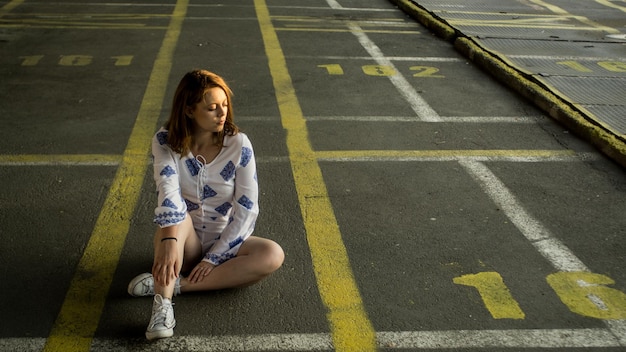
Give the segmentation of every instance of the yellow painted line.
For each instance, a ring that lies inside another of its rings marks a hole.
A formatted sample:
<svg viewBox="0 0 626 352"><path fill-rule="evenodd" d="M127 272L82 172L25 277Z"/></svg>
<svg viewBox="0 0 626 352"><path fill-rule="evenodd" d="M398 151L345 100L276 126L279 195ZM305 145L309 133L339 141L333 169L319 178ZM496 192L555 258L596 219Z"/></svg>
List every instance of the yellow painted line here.
<svg viewBox="0 0 626 352"><path fill-rule="evenodd" d="M54 26L75 27L79 26L86 27L102 27L106 28L111 27L121 27L126 28L145 27L145 24L141 23L115 23L99 22L77 21L65 21L61 20L41 19L16 19L14 20L2 20L0 21L6 25L20 25L32 27L33 26Z"/></svg>
<svg viewBox="0 0 626 352"><path fill-rule="evenodd" d="M51 12L49 13L41 12L39 13L12 13L11 17L17 18L24 17L31 19L39 18L40 19L70 19L68 18L77 19L93 19L95 18L101 20L127 20L131 19L136 20L161 19L169 19L172 14L159 14L139 13L135 14L127 13L61 13Z"/></svg>
<svg viewBox="0 0 626 352"><path fill-rule="evenodd" d="M16 7L20 5L25 1L23 0L13 0L11 1L0 8L0 17L7 14L11 11Z"/></svg>
<svg viewBox="0 0 626 352"><path fill-rule="evenodd" d="M608 7L610 7L626 12L626 7L615 4L608 0L595 0L596 2Z"/></svg>
<svg viewBox="0 0 626 352"><path fill-rule="evenodd" d="M0 24L0 28L26 28L49 29L104 29L117 30L121 29L126 30L165 30L169 27L163 26L147 26L125 25L93 25L87 24L65 25L43 24L30 24L16 23L14 24Z"/></svg>
<svg viewBox="0 0 626 352"><path fill-rule="evenodd" d="M370 22L380 22L378 21L386 22L390 22L407 23L404 19L394 18L373 18L364 20L350 19L342 19L335 17L302 16L278 15L272 15L271 19L279 21L296 21L319 22L344 22L348 21L353 22L367 21Z"/></svg>
<svg viewBox="0 0 626 352"><path fill-rule="evenodd" d="M178 0L161 47L157 55L138 114L120 165L96 223L92 234L77 268L58 316L48 338L44 351L48 352L55 351L62 352L89 351L106 299L108 292L141 190L143 181L149 161L148 153L152 136L155 130L164 98L174 52L181 30L189 0Z"/></svg>
<svg viewBox="0 0 626 352"><path fill-rule="evenodd" d="M504 159L508 158L527 159L549 159L568 158L575 157L576 153L571 150L405 150L349 150L345 151L319 151L315 152L315 157L322 160L363 159L404 159L408 158L423 159L443 159L452 160L464 158L495 158Z"/></svg>
<svg viewBox="0 0 626 352"><path fill-rule="evenodd" d="M43 154L21 154L19 155L0 155L0 165L74 165L118 165L122 159L122 155L92 154L66 154L68 155L54 154L49 155Z"/></svg>
<svg viewBox="0 0 626 352"><path fill-rule="evenodd" d="M583 16L577 16L573 15L567 11L555 5L553 5L541 0L529 0L529 1L538 5L544 7L553 12L557 14L562 15L569 16L575 18L581 22L593 27L600 29L606 32L616 34L620 33L620 31L614 28L602 25Z"/></svg>
<svg viewBox="0 0 626 352"><path fill-rule="evenodd" d="M313 263L313 267L322 301L327 309L327 317L329 321L333 343L336 351L376 351L376 338L374 329L366 314L361 297L350 267L347 251L343 242L322 175L309 139L306 123L293 86L276 32L272 24L265 0L255 0L254 2L261 31L283 126L287 131L287 144L294 180Z"/></svg>

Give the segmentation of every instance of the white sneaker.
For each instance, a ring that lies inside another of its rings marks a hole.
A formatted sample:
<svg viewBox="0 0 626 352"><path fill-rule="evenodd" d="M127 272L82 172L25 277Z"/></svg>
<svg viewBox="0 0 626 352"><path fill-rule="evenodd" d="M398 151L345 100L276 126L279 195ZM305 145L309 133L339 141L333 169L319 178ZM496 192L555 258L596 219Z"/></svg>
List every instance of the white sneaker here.
<svg viewBox="0 0 626 352"><path fill-rule="evenodd" d="M144 273L137 276L129 283L128 288L128 292L131 296L136 297L154 296L154 280L152 274L148 273Z"/></svg>
<svg viewBox="0 0 626 352"><path fill-rule="evenodd" d="M151 319L145 334L147 339L150 340L161 338L165 338L173 336L173 329L176 325L176 321L174 317L173 304L170 299L164 298L161 295L157 294L154 299Z"/></svg>
<svg viewBox="0 0 626 352"><path fill-rule="evenodd" d="M132 279L128 286L127 290L130 295L135 297L155 296L154 283L154 279L152 273L144 273L139 275ZM181 290L180 281L181 277L178 277L175 284L174 293L175 296L180 294Z"/></svg>

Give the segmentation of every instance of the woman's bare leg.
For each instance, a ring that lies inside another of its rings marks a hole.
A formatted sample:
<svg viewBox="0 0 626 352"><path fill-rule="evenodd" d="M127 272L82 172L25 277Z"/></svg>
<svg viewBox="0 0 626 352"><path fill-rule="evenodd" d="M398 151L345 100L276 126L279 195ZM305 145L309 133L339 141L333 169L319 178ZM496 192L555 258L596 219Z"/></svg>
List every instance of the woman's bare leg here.
<svg viewBox="0 0 626 352"><path fill-rule="evenodd" d="M238 252L237 256L218 266L213 269L210 274L201 281L192 284L185 277L180 280L181 292L204 291L248 286L261 280L275 271L281 266L284 260L284 254L282 249L278 244L273 241L255 236L250 236L242 245Z"/></svg>
<svg viewBox="0 0 626 352"><path fill-rule="evenodd" d="M191 263L197 263L201 255L201 244L195 232L191 218L188 213L184 221L177 225L177 239L176 243L179 254L179 258L182 258L182 266L177 269L177 273L180 275L181 268L184 264ZM161 286L155 283L155 294L159 294L166 298L170 299L173 297L176 281L172 280L168 286ZM156 248L161 245L162 229L158 228L154 236L154 240L155 256L156 254Z"/></svg>

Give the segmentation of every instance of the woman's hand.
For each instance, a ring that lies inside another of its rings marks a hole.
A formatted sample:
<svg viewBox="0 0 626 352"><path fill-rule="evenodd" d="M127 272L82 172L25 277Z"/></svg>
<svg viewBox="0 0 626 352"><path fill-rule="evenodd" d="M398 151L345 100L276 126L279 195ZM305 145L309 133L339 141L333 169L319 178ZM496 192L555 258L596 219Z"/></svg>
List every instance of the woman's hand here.
<svg viewBox="0 0 626 352"><path fill-rule="evenodd" d="M202 281L215 267L216 266L206 261L200 261L194 268L191 272L188 278L191 283L196 283Z"/></svg>
<svg viewBox="0 0 626 352"><path fill-rule="evenodd" d="M155 252L155 256L152 270L152 274L156 283L160 286L167 286L178 277L181 265L178 252L177 241L173 240L167 240L158 243Z"/></svg>

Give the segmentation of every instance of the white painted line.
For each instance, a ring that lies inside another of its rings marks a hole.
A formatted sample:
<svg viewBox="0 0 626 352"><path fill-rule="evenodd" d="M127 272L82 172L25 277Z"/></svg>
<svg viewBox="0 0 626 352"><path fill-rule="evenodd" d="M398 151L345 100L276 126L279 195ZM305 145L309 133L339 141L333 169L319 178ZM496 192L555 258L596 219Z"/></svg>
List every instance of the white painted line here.
<svg viewBox="0 0 626 352"><path fill-rule="evenodd" d="M533 59L552 60L565 61L569 60L576 61L617 61L626 62L626 58L612 57L597 57L575 56L560 56L538 55L506 55L510 58L517 59Z"/></svg>
<svg viewBox="0 0 626 352"><path fill-rule="evenodd" d="M472 177L481 187L486 194L493 200L520 231L544 256L557 270L569 272L574 271L589 271L589 269L564 245L550 233L551 232L525 210L525 208L519 204L515 197L504 184L493 174L489 168L480 162L464 159L458 161L468 172Z"/></svg>
<svg viewBox="0 0 626 352"><path fill-rule="evenodd" d="M466 62L467 60L462 59L458 58L446 57L398 57L387 57L385 58L391 61L404 61L427 62ZM315 60L319 61L320 59L335 60L366 60L371 61L376 60L370 56L307 56L303 55L301 56L295 55L293 56L286 56L286 58L291 59L306 59Z"/></svg>
<svg viewBox="0 0 626 352"><path fill-rule="evenodd" d="M542 120L547 120L547 118L540 116L489 116L440 116L440 122L459 123L505 123L528 124L537 123ZM416 122L415 117L413 116L309 116L305 118L308 121L341 121L364 122Z"/></svg>
<svg viewBox="0 0 626 352"><path fill-rule="evenodd" d="M40 352L44 348L46 340L45 338L0 338L0 351L9 351L32 352Z"/></svg>
<svg viewBox="0 0 626 352"><path fill-rule="evenodd" d="M607 329L537 329L533 330L471 330L447 331L384 332L377 334L379 347L384 348L413 349L455 349L478 348L574 348L597 347L619 347L620 345L616 338Z"/></svg>
<svg viewBox="0 0 626 352"><path fill-rule="evenodd" d="M447 151L438 151L442 153L436 153L417 155L410 150L402 151L395 150L389 155L375 155L377 151L370 151L373 155L367 155L369 151L365 150L360 152L356 157L352 151L346 151L344 156L341 152L333 152L327 153L323 151L317 151L318 161L331 162L384 162L388 161L405 162L452 161L460 161L483 162L491 161L524 163L547 162L573 162L595 160L601 157L596 153L583 153L567 155L560 154L531 156L525 155L504 154L500 155L473 155L456 155ZM481 154L478 150L477 154Z"/></svg>
<svg viewBox="0 0 626 352"><path fill-rule="evenodd" d="M343 9L343 7L335 0L326 0L326 1L330 8L335 9Z"/></svg>
<svg viewBox="0 0 626 352"><path fill-rule="evenodd" d="M380 332L376 334L378 348L391 349L452 349L485 348L593 348L621 347L620 341L607 329L531 329L527 330L481 330ZM177 336L148 344L143 337L133 338L93 338L91 350L99 352L125 352L177 351L200 352L227 351L329 351L334 349L330 335L325 332L315 334L274 334L252 335L210 336ZM2 338L0 342L0 351L40 351L45 343L45 338Z"/></svg>
<svg viewBox="0 0 626 352"><path fill-rule="evenodd" d="M372 56L377 64L391 68L397 73L388 77L397 89L401 96L405 98L419 119L423 121L436 122L440 121L440 117L418 93L413 87L395 67L391 61L384 56L382 52L375 43L371 41L358 25L351 23L349 27L351 31L357 38L362 47Z"/></svg>
<svg viewBox="0 0 626 352"><path fill-rule="evenodd" d="M609 320L604 322L618 339L621 345L622 346L626 346L626 320Z"/></svg>

